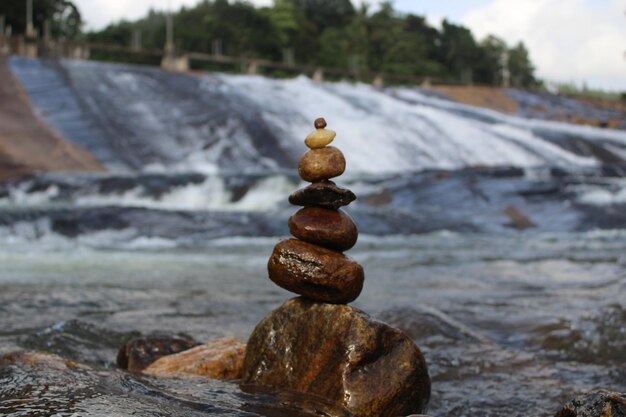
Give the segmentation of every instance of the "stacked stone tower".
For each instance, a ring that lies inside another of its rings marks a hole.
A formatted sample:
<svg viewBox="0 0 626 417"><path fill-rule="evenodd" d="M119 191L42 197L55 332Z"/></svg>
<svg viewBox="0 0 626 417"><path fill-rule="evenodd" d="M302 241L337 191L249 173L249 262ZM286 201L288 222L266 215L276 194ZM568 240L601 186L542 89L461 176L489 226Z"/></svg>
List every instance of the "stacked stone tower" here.
<svg viewBox="0 0 626 417"><path fill-rule="evenodd" d="M430 381L425 361L418 347L401 331L371 318L363 312L346 304L360 296L365 274L361 265L342 253L355 245L358 234L355 222L341 209L357 198L350 190L340 188L330 180L343 174L347 163L341 150L328 145L335 139L335 132L326 129L326 122L320 118L315 121L315 131L308 135L304 143L310 148L299 160L299 176L312 184L293 193L289 198L290 203L304 207L289 218L289 230L295 238L284 240L276 245L268 263L269 278L277 285L302 296L288 301L265 317L255 328L246 347L242 380L245 384L312 395L326 404L323 415L362 417L395 417L424 411L430 396Z"/></svg>
<svg viewBox="0 0 626 417"><path fill-rule="evenodd" d="M305 207L292 215L288 223L290 232L297 239L291 239L280 242L275 248L268 264L269 278L281 287L315 301L341 304L351 302L357 298L362 290L364 278L363 267L342 253L355 245L358 235L357 227L351 217L339 208L349 204L357 198L350 190L338 187L330 179L340 176L345 171L346 163L344 156L340 150L329 145L335 137L335 132L327 129L325 120L321 118L315 121L315 131L308 135L304 143L311 149L303 155L299 162L299 174L302 179L313 184L292 194L288 199L292 204Z"/></svg>

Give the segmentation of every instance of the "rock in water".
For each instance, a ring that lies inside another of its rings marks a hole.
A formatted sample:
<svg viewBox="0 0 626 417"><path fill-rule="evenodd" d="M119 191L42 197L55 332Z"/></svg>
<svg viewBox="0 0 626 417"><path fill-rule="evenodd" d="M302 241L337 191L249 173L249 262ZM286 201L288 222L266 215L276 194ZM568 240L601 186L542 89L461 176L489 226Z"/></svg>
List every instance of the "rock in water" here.
<svg viewBox="0 0 626 417"><path fill-rule="evenodd" d="M289 202L294 205L301 206L316 206L333 209L337 209L348 205L357 198L352 191L337 186L331 181L325 181L312 184L289 195Z"/></svg>
<svg viewBox="0 0 626 417"><path fill-rule="evenodd" d="M620 393L603 390L597 390L577 397L567 404L557 413L555 417L626 417L626 393Z"/></svg>
<svg viewBox="0 0 626 417"><path fill-rule="evenodd" d="M424 412L430 396L430 381L425 361L420 351L404 333L385 324L372 319L365 313L349 306L312 302L301 297L288 301L271 313L258 324L250 337L244 361L243 382L272 388L285 389L321 396L345 408L357 417L393 417Z"/></svg>
<svg viewBox="0 0 626 417"><path fill-rule="evenodd" d="M300 159L298 169L300 177L307 182L314 182L326 180L342 175L346 167L346 162L343 153L338 149L331 146L309 150Z"/></svg>
<svg viewBox="0 0 626 417"><path fill-rule="evenodd" d="M345 251L353 247L356 243L358 236L357 228L351 217L341 210L335 210L316 207L307 207L300 210L290 217L288 224L291 234L295 237L306 242L324 247L341 251Z"/></svg>
<svg viewBox="0 0 626 417"><path fill-rule="evenodd" d="M364 272L362 267L356 262L343 254L294 239L283 241L276 245L268 263L268 270L270 279L284 289L317 301L332 303L347 303L356 299L361 292L364 280Z"/></svg>
<svg viewBox="0 0 626 417"><path fill-rule="evenodd" d="M185 376L195 375L224 380L241 378L243 361L246 343L240 339L229 337L216 340L173 355L163 356L145 369L144 373L160 377Z"/></svg>
<svg viewBox="0 0 626 417"><path fill-rule="evenodd" d="M169 336L146 336L132 339L123 345L118 353L117 358L117 366L120 368L138 372L143 370L148 366L161 357L181 352L198 345L198 343L189 338L185 338Z"/></svg>

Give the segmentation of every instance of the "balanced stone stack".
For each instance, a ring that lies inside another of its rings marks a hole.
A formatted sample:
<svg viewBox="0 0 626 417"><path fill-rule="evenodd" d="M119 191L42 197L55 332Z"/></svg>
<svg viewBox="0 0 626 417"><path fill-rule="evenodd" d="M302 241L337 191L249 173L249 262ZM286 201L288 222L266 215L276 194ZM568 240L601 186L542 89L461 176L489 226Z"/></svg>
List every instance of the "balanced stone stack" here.
<svg viewBox="0 0 626 417"><path fill-rule="evenodd" d="M316 130L306 138L305 143L310 149L299 161L299 174L302 179L313 184L292 194L289 199L292 204L305 207L292 215L288 223L290 232L296 239L285 240L276 246L268 264L269 276L271 280L281 287L315 301L331 303L347 303L356 299L362 290L364 278L363 267L342 253L355 245L358 234L354 220L340 208L349 204L357 198L351 191L337 186L330 180L343 174L346 164L344 156L340 150L329 145L336 135L333 131L326 129L326 122L320 118L315 121Z"/></svg>
<svg viewBox="0 0 626 417"><path fill-rule="evenodd" d="M326 129L326 122L320 118L315 121L315 130L304 141L310 149L300 158L299 176L312 184L292 194L288 199L292 204L304 207L289 218L289 230L295 238L282 241L276 245L268 263L269 278L277 285L301 296L288 301L265 317L255 328L247 344L243 367L243 384L312 395L346 411L346 415L358 417L395 417L425 411L430 395L430 381L425 361L419 349L403 332L373 319L363 312L346 304L357 299L363 287L364 273L362 266L342 253L355 245L358 234L354 221L341 209L356 199L354 193L329 181L345 172L346 162L341 150L328 145L335 139L335 132ZM343 415L329 409L326 414Z"/></svg>

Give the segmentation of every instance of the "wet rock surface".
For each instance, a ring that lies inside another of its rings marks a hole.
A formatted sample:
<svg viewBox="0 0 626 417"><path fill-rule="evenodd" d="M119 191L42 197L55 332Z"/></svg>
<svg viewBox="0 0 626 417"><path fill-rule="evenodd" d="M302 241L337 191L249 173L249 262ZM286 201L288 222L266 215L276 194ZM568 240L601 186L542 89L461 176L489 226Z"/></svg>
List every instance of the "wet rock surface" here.
<svg viewBox="0 0 626 417"><path fill-rule="evenodd" d="M330 179L339 176L344 173L346 166L345 158L342 152L338 149L331 146L318 149L312 149L306 152L300 159L298 166L298 171L301 178L306 181L313 182Z"/></svg>
<svg viewBox="0 0 626 417"><path fill-rule="evenodd" d="M241 378L246 342L238 338L227 337L194 347L179 353L162 357L147 367L143 372L150 375L160 377L187 376L202 376L215 379L228 380Z"/></svg>
<svg viewBox="0 0 626 417"><path fill-rule="evenodd" d="M430 381L425 361L420 351L404 333L372 319L365 313L349 306L318 303L301 298L296 298L288 301L271 313L258 324L249 340L244 363L243 383L291 390L318 395L341 405L357 417L391 417L423 412L426 408L430 395Z"/></svg>
<svg viewBox="0 0 626 417"><path fill-rule="evenodd" d="M358 297L363 287L364 275L363 268L350 258L340 253L294 239L283 241L276 245L268 263L268 270L270 279L284 289L317 301L332 303L349 303Z"/></svg>
<svg viewBox="0 0 626 417"><path fill-rule="evenodd" d="M356 199L355 194L350 190L339 187L332 181L325 181L312 184L289 195L289 201L292 205L303 206L316 206L335 209L348 205Z"/></svg>
<svg viewBox="0 0 626 417"><path fill-rule="evenodd" d="M598 390L578 396L558 411L555 417L626 417L626 393L621 393L604 390Z"/></svg>
<svg viewBox="0 0 626 417"><path fill-rule="evenodd" d="M132 371L141 371L163 356L175 354L190 349L199 344L190 338L185 338L169 336L146 336L132 339L125 343L118 353L116 362L118 367Z"/></svg>
<svg viewBox="0 0 626 417"><path fill-rule="evenodd" d="M358 237L358 233L356 225L349 215L340 210L333 210L317 207L307 207L300 210L290 217L288 224L291 234L295 237L306 242L332 249L343 251L350 249L355 245Z"/></svg>

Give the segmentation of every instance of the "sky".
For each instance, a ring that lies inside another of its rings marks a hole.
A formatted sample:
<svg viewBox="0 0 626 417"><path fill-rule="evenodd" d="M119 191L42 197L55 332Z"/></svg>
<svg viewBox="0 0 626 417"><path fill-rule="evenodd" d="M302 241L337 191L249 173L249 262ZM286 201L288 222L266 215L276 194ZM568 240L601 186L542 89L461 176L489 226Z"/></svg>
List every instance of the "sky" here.
<svg viewBox="0 0 626 417"><path fill-rule="evenodd" d="M590 87L616 91L626 91L626 3L622 0L395 0L394 7L399 11L425 15L432 24L438 25L442 18L468 26L480 40L488 34L494 34L504 39L512 46L522 40L529 49L539 77L552 82L573 82L580 85L584 82ZM199 0L74 0L81 10L88 29L100 29L109 23L123 18L132 20L142 17L150 7L155 9L178 8L183 5L192 6ZM270 5L273 0L248 0L257 5ZM379 0L368 0L374 7ZM352 1L358 5L361 0Z"/></svg>

